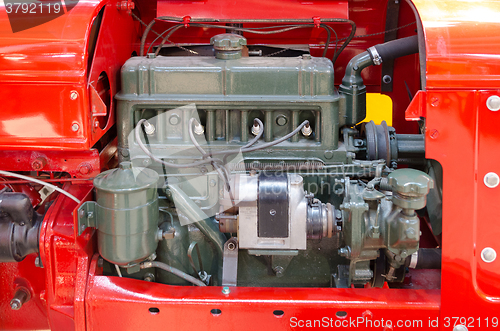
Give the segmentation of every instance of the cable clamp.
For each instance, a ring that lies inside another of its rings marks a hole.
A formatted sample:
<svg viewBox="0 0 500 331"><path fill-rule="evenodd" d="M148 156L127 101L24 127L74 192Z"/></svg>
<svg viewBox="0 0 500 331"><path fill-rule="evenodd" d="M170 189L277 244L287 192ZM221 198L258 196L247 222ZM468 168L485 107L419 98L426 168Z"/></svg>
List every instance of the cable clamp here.
<svg viewBox="0 0 500 331"><path fill-rule="evenodd" d="M319 28L321 24L321 18L319 16L315 16L313 17L312 17L315 28Z"/></svg>

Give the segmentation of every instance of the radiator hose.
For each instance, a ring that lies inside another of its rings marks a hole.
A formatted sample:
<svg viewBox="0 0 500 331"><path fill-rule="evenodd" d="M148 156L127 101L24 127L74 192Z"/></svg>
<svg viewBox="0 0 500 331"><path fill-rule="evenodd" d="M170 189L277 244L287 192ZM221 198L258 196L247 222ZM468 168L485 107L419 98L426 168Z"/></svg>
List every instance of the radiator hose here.
<svg viewBox="0 0 500 331"><path fill-rule="evenodd" d="M415 36L394 40L368 48L365 52L359 54L352 58L346 68L345 75L339 88L339 91L343 97L343 105L340 118L342 125L354 125L362 121L366 116L366 87L361 76L361 71L365 68L372 65L380 65L383 61L418 53L418 38L416 34Z"/></svg>

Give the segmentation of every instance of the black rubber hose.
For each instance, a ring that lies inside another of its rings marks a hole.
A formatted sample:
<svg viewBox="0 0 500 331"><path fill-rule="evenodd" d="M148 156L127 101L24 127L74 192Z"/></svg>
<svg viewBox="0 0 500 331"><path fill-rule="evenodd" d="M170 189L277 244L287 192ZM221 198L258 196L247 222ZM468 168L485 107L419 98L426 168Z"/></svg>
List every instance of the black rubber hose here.
<svg viewBox="0 0 500 331"><path fill-rule="evenodd" d="M400 57L413 54L418 53L419 50L418 45L418 36L414 34L414 36L398 39L374 46L383 61Z"/></svg>
<svg viewBox="0 0 500 331"><path fill-rule="evenodd" d="M420 248L418 251L418 257L415 269L441 269L441 248Z"/></svg>

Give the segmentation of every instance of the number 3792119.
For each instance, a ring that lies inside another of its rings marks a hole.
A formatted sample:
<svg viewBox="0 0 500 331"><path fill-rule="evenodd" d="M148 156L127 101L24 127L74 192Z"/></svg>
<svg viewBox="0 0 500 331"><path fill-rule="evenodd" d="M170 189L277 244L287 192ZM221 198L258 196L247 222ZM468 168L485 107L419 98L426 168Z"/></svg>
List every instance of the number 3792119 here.
<svg viewBox="0 0 500 331"><path fill-rule="evenodd" d="M463 325L469 328L495 328L499 326L499 317L476 317L478 318L472 317L443 317L443 323L445 328L452 327L459 325Z"/></svg>
<svg viewBox="0 0 500 331"><path fill-rule="evenodd" d="M19 14L56 14L60 13L62 9L60 3L20 3L22 2L16 3L17 2L11 3L5 2L5 6L7 14L12 14L10 13Z"/></svg>

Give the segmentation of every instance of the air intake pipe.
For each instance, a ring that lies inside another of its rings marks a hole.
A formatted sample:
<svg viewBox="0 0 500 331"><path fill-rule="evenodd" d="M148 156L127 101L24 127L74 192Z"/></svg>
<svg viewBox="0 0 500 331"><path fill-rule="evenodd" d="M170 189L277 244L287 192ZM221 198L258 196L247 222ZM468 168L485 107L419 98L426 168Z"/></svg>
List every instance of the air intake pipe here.
<svg viewBox="0 0 500 331"><path fill-rule="evenodd" d="M399 39L382 44L376 45L367 49L368 50L352 58L346 68L346 72L339 89L344 98L344 111L341 117L341 124L354 125L363 120L366 116L366 87L361 76L361 71L365 68L372 65L379 65L385 60L393 59L404 56L418 53L418 38L416 34L415 36Z"/></svg>

